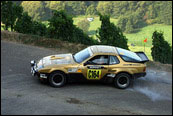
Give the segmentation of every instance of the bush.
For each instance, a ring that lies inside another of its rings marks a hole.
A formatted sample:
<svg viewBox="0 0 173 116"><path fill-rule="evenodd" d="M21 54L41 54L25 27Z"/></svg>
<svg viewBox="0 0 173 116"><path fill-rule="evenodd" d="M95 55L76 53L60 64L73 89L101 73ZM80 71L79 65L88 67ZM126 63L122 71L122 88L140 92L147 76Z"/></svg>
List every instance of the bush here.
<svg viewBox="0 0 173 116"><path fill-rule="evenodd" d="M162 63L172 63L172 51L171 47L168 42L164 40L164 37L162 32L158 32L156 31L153 33L152 40L153 38L152 43L153 47L151 49L152 52L151 53L152 57L154 61L158 61Z"/></svg>

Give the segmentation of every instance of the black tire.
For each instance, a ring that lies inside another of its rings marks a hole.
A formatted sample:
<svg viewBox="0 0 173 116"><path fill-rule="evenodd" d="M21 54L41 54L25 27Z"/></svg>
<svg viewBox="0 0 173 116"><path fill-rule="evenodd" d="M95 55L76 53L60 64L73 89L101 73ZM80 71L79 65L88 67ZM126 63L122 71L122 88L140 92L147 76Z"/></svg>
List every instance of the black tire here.
<svg viewBox="0 0 173 116"><path fill-rule="evenodd" d="M52 87L61 87L65 85L66 81L66 76L63 72L57 71L53 72L52 72L49 77L49 82Z"/></svg>
<svg viewBox="0 0 173 116"><path fill-rule="evenodd" d="M114 80L114 86L120 89L124 89L128 88L131 84L131 82L132 82L130 77L131 77L129 74L125 73L121 73L117 75Z"/></svg>

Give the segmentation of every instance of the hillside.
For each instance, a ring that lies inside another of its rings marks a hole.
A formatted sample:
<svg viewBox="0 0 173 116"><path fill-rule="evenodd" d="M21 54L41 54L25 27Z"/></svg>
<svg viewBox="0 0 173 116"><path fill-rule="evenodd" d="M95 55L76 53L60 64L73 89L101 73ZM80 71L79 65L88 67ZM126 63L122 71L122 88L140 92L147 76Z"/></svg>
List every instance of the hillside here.
<svg viewBox="0 0 173 116"><path fill-rule="evenodd" d="M97 11L103 14L110 14L111 17L116 19L121 18L131 18L128 16L132 16L132 17L137 19L137 23L131 23L133 25L137 25L139 24L136 24L141 22L139 21L143 21L148 24L157 23L172 24L172 1L84 1L34 1L13 1L13 3L17 3L17 4L22 6L25 12L29 12L27 13L35 20L47 21L52 15L51 12L53 10L65 10L69 14L73 16L86 15L97 15Z"/></svg>

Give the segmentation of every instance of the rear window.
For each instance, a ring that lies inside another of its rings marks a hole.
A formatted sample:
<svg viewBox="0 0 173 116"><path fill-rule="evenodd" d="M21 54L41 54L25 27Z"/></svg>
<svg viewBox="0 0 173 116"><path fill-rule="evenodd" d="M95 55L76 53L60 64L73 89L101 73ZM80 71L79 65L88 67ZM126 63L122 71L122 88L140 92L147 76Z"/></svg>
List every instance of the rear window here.
<svg viewBox="0 0 173 116"><path fill-rule="evenodd" d="M128 50L127 50L120 48L117 47L117 50L119 55L124 61L129 62L138 62L142 61L140 57L135 53Z"/></svg>

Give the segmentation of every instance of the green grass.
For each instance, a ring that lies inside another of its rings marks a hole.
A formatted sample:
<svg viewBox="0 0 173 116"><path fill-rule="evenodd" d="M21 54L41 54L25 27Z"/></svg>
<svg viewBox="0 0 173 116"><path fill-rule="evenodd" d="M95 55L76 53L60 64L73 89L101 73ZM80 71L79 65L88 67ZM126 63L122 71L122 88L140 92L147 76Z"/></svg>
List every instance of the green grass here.
<svg viewBox="0 0 173 116"><path fill-rule="evenodd" d="M148 56L151 61L152 59L151 53L152 41L152 35L155 30L160 31L162 31L164 36L164 38L172 47L172 26L168 25L158 24L153 24L155 25L150 25L145 27L141 29L138 33L126 34L124 35L128 38L128 42L129 48L131 51L144 51L144 44L145 44L145 52L147 56ZM144 43L143 40L145 40L143 39L147 38L147 43ZM132 43L136 45L137 46L131 46L130 44Z"/></svg>
<svg viewBox="0 0 173 116"><path fill-rule="evenodd" d="M143 40L146 38L147 38L147 41L146 46L151 47L152 43L152 35L155 30L163 32L164 38L171 46L172 44L172 27L171 25L155 24L154 25L150 25L143 28L139 31L140 32L130 34L126 34L124 35L128 38L128 42L131 43L133 43L139 46L143 46L144 44Z"/></svg>

